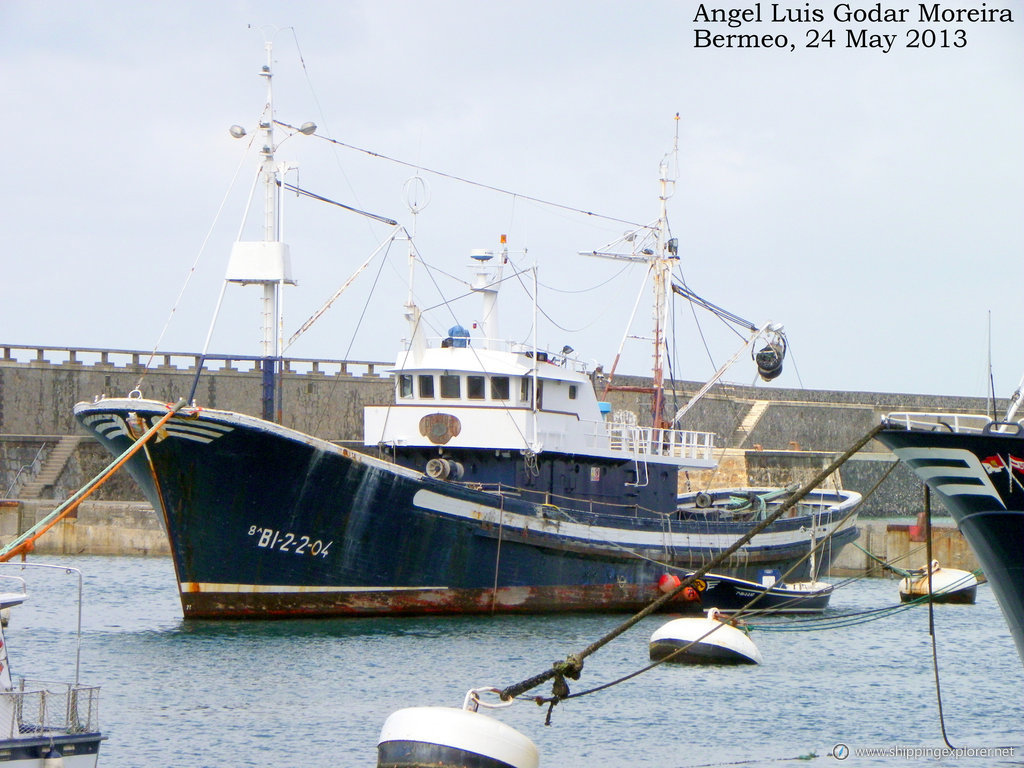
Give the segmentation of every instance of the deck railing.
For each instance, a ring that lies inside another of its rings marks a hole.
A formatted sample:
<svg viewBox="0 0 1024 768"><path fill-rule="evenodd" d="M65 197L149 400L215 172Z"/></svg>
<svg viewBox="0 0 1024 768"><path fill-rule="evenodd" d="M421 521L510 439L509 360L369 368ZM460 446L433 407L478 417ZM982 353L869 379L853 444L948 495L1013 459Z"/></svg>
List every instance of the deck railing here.
<svg viewBox="0 0 1024 768"><path fill-rule="evenodd" d="M640 459L652 457L663 457L712 461L714 449L714 433L637 426L619 422L608 422L607 427L611 449Z"/></svg>
<svg viewBox="0 0 1024 768"><path fill-rule="evenodd" d="M885 423L889 426L909 429L940 431L947 431L959 433L981 433L993 420L986 416L977 414L936 413L918 412L897 412L888 414L885 418Z"/></svg>
<svg viewBox="0 0 1024 768"><path fill-rule="evenodd" d="M84 733L99 732L99 687L87 687L74 684L22 680L20 687L14 690L0 692L0 738L16 738L20 736Z"/></svg>

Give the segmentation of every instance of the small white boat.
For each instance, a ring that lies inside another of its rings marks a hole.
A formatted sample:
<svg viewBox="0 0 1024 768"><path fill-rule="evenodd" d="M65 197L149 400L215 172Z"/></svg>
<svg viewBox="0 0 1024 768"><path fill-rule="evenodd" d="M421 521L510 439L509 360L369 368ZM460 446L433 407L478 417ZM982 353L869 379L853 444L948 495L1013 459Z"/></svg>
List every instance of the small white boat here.
<svg viewBox="0 0 1024 768"><path fill-rule="evenodd" d="M976 599L978 580L973 573L959 569L943 568L937 560L933 560L929 567L925 567L902 579L899 586L901 602L911 602L928 596L930 590L933 602L946 603L973 604ZM931 584L929 590L929 571Z"/></svg>
<svg viewBox="0 0 1024 768"><path fill-rule="evenodd" d="M0 764L7 768L96 768L102 735L99 730L99 687L82 686L77 680L78 660L75 660L76 678L73 682L35 682L11 677L6 639L0 628ZM24 578L3 573L0 577L0 608L4 609L21 604L27 597ZM18 563L15 567L54 568L58 566ZM59 566L61 571L82 575L76 569ZM79 602L79 633L81 625L81 606ZM79 600L81 595L81 582L79 582Z"/></svg>
<svg viewBox="0 0 1024 768"><path fill-rule="evenodd" d="M763 658L759 650L745 632L719 619L720 613L715 607L708 611L707 617L674 619L661 627L652 634L649 647L650 659L656 661L666 659L673 663L696 664L762 664Z"/></svg>

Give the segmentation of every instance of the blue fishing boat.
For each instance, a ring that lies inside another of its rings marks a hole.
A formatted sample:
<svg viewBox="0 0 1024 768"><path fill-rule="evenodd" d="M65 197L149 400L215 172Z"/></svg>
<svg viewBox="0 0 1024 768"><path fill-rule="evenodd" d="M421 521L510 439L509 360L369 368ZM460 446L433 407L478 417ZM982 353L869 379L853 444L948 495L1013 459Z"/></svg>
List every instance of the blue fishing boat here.
<svg viewBox="0 0 1024 768"><path fill-rule="evenodd" d="M264 352L264 406L262 418L189 404L125 465L166 526L185 616L203 618L571 611L634 611L658 596L658 581L665 575L684 576L713 559L759 522L774 496L737 488L725 496L747 499L746 511L704 496L679 498L679 471L702 471L716 466L714 434L681 428L665 416L663 362L666 358L667 305L678 260L676 241L669 233L666 204L673 182L662 162L658 221L624 237L628 259L646 264L655 288L655 346L651 420L645 426L633 412L615 411L605 398L614 374L592 369L567 346L555 351L499 337L498 292L509 266L508 246L471 253L471 289L480 299L479 321L453 325L441 337L429 338L411 290L405 309L410 331L392 369L394 401L365 408L363 445L355 450L275 423L273 385L280 356L275 343L279 319L267 319ZM852 491L821 491L761 533L723 565L722 575L760 582L765 570L808 579L858 535L852 510L861 497ZM74 407L79 424L116 456L167 413L167 403L134 393L127 397L105 397ZM279 306L275 292L291 281L289 250L271 225L264 241L235 243L227 280L264 285L266 306ZM275 119L270 112L261 121L267 223L278 221L275 200L288 185L281 176L291 167L273 160ZM786 344L780 328L768 324L749 328L751 354L766 380L779 375ZM833 543L814 560L806 559L814 544L830 536ZM271 81L270 59L260 75ZM410 274L417 259L410 246ZM409 234L392 222L403 241Z"/></svg>

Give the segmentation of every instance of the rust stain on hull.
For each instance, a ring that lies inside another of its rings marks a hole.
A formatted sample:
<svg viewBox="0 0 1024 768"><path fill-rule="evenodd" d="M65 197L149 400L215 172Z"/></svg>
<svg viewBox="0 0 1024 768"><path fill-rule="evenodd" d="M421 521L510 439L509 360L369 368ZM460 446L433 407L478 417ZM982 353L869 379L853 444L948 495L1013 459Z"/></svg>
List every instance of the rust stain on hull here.
<svg viewBox="0 0 1024 768"><path fill-rule="evenodd" d="M607 584L582 587L507 587L497 589L392 590L340 592L336 591L289 593L188 591L180 595L185 618L283 618L404 616L427 615L481 615L493 613L616 612L637 612L659 596L657 589L649 586ZM666 605L665 611L699 613L702 607L699 601L689 601L682 597Z"/></svg>

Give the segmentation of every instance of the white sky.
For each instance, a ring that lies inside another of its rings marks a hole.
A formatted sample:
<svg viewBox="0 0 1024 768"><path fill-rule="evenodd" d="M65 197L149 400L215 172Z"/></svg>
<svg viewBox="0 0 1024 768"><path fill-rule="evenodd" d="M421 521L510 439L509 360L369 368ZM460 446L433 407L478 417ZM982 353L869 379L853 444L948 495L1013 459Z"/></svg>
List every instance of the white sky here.
<svg viewBox="0 0 1024 768"><path fill-rule="evenodd" d="M201 350L257 161L226 129L237 122L253 133L263 102L264 30L274 30L276 117L288 123L317 122L320 135L524 195L643 224L657 217L658 163L671 148L679 111L679 181L669 209L686 282L699 294L757 323L772 319L786 327L792 358L777 386L984 396L986 392L989 313L996 394L1009 395L1024 369L1021 340L1024 323L1024 2L986 3L1013 9L1014 23L919 25L842 24L832 19L833 1L790 4L824 11L826 22L713 27L713 32L788 34L796 51L694 48L694 2L510 2L373 0L365 2L4 2L0 3L0 85L6 182L0 189L4 242L0 296L0 343L139 349ZM430 265L463 278L471 249L494 248L503 232L520 264L539 263L543 345L571 344L582 358L611 364L640 285L641 271L576 254L604 246L628 227L447 180L424 171L432 201L415 221L418 247ZM285 292L286 332L294 331L370 253L387 228L322 204L289 198L284 213L298 287ZM288 352L293 356L392 360L406 331L401 313L407 290L404 245L375 261L327 315ZM283 144L277 158L299 161L302 187L414 226L401 194L411 169L299 135ZM213 353L259 354L259 288L232 286L211 344ZM714 371L685 304L679 304L677 377L703 381ZM908 50L906 34L912 28L967 31L967 47ZM512 290L503 308L502 331L524 340L531 330L528 305ZM846 27L899 35L891 52L845 49ZM739 346L714 318L700 318L717 366ZM626 348L626 372L646 373L649 349L635 342ZM833 49L804 49L809 27L835 30ZM437 303L434 285L421 271L415 284L421 305ZM751 384L754 367L744 358L726 379ZM477 318L476 300L455 305L464 326ZM445 296L459 296L463 288L439 275ZM378 285L354 341L353 332L375 281ZM198 255L198 266L180 302L177 298ZM644 311L632 331L647 334Z"/></svg>

